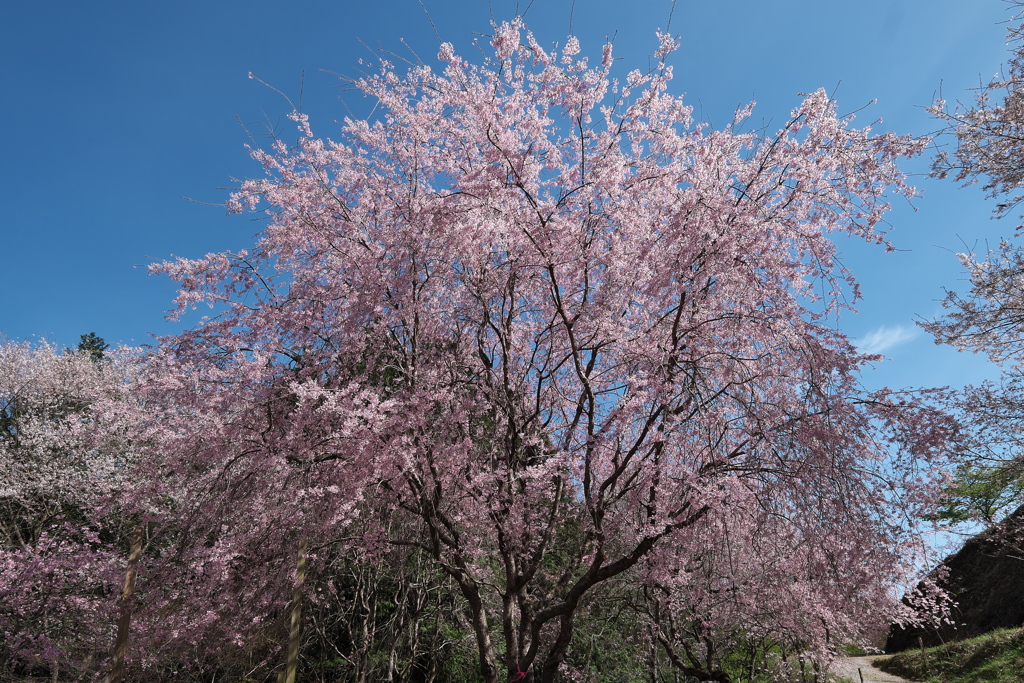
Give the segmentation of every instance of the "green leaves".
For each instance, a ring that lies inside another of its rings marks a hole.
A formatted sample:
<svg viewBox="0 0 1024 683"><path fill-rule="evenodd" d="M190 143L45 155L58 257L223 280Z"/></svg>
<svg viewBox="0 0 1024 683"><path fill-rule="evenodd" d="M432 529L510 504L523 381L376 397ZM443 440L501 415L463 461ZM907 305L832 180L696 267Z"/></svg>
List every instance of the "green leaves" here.
<svg viewBox="0 0 1024 683"><path fill-rule="evenodd" d="M104 358L104 351L110 347L105 343L104 339L93 332L88 333L80 335L80 341L77 347L78 352L87 354L94 362L101 362Z"/></svg>
<svg viewBox="0 0 1024 683"><path fill-rule="evenodd" d="M949 488L946 497L935 516L936 520L956 524L977 520L990 524L996 523L1002 511L1020 504L1024 498L1024 473L1019 462L1010 461L999 465L964 465L957 472L954 482Z"/></svg>

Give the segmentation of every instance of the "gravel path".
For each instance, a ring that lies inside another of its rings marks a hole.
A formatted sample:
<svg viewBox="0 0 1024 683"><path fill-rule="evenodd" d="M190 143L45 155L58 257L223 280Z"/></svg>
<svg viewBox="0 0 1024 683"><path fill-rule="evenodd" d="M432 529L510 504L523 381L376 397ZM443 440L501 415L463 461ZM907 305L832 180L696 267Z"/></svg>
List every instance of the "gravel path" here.
<svg viewBox="0 0 1024 683"><path fill-rule="evenodd" d="M831 667L831 671L834 675L844 677L856 683L860 683L861 679L858 673L858 668L863 676L863 683L910 683L906 679L883 672L873 666L873 660L886 658L882 656L863 656L861 657L849 657L837 659Z"/></svg>

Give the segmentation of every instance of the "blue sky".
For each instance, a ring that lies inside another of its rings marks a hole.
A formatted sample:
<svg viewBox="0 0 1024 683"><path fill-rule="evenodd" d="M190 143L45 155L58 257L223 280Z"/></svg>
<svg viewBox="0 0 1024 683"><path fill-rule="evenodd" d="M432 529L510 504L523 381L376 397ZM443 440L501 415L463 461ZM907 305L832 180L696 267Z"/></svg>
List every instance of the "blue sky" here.
<svg viewBox="0 0 1024 683"><path fill-rule="evenodd" d="M0 282L0 334L12 340L44 336L60 344L75 345L79 334L94 331L113 343L139 344L181 328L162 319L174 293L169 281L146 275L145 264L174 255L190 257L249 246L260 225L252 216L226 216L220 205L237 179L260 174L243 147L261 125L288 131L286 98L247 76L251 72L302 105L320 136L335 136L341 117L368 112L366 101L340 89L337 74L357 75L359 58L373 58L367 46L434 61L438 33L464 55L474 55L473 39L488 32L490 19L509 19L517 13L515 0L424 0L434 26L417 0L379 0L375 3L248 0L79 2L41 0L7 4L0 30L0 125L6 134L0 180ZM874 128L921 135L937 127L923 110L941 88L946 99L969 98L968 89L995 74L1007 55L1004 36L1008 7L999 0L738 0L719 2L677 0L670 29L681 37L673 86L710 122L726 123L735 107L756 98L755 120L781 124L804 93L823 87L835 94L841 111L854 111L877 99L857 120L863 125L882 119ZM896 254L843 242L844 259L861 281L865 299L840 324L863 345L890 357L866 378L870 385L960 385L992 373L982 360L938 347L913 325L916 318L936 315L943 288L963 286L955 252L1012 234L1012 224L994 222L979 190L920 176L915 182L924 192L912 208L902 201L890 217ZM623 68L643 67L672 11L672 0L535 0L525 18L543 43L562 42L571 29L590 55L612 34ZM925 174L926 159L907 166L908 173Z"/></svg>

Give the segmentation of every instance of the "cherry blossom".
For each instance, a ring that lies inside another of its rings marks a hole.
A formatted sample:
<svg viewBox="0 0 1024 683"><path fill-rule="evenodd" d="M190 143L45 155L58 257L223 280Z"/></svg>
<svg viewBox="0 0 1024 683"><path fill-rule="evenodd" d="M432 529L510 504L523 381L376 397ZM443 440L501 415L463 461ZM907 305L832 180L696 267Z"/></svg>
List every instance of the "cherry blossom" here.
<svg viewBox="0 0 1024 683"><path fill-rule="evenodd" d="M891 194L912 195L897 164L922 150L921 141L855 128L822 90L806 96L779 131L748 131L749 107L722 130L697 122L683 98L670 93L672 36L660 35L654 68L613 80L610 45L592 68L577 40L546 50L518 20L494 26L493 58L475 65L441 45L439 72L422 63L400 73L389 61L352 85L377 104L370 120L345 119L338 141L316 137L307 116L296 111L297 142L253 151L266 176L244 182L231 199L232 210L264 210L269 222L250 249L153 266L179 283L178 312L209 303L212 315L190 331L161 340L137 386L147 414L134 439L147 448L126 499L126 513L148 520L154 535L140 562L136 624L150 651L201 651L211 658L258 651L281 658L297 543L309 548L304 590L318 595L332 552L358 550L370 561L400 547L418 549L458 587L484 680L554 681L565 664L584 607L610 581L637 575L661 605L654 623L665 648L679 646L666 615L725 633L743 618L819 662L871 623L898 614L889 598L909 579L922 546L912 521L931 509L955 427L926 394L862 390L856 375L866 360L834 324L857 297L856 282L837 262L833 234L887 246L883 219Z"/></svg>

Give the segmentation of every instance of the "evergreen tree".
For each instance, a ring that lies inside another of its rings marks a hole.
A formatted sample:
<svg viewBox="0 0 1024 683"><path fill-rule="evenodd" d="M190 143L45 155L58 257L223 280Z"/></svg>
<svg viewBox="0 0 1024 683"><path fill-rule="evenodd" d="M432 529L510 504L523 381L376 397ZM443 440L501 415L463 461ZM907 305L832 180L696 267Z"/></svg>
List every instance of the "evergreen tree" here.
<svg viewBox="0 0 1024 683"><path fill-rule="evenodd" d="M104 351L110 347L105 343L104 339L93 332L88 333L80 335L80 341L77 347L78 352L87 354L94 362L101 362L104 358Z"/></svg>

